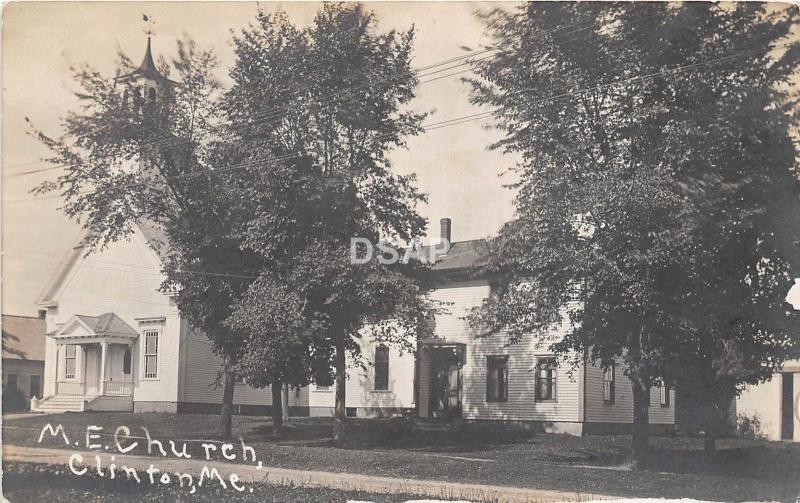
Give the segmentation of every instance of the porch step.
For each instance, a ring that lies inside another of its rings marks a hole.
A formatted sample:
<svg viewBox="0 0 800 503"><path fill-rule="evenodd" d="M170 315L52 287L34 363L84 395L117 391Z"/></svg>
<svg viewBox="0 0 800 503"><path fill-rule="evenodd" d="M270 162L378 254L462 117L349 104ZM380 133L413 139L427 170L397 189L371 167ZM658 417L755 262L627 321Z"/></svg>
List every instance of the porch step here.
<svg viewBox="0 0 800 503"><path fill-rule="evenodd" d="M85 398L81 396L71 396L55 395L39 401L38 405L34 408L33 406L31 411L40 412L81 412L85 410Z"/></svg>

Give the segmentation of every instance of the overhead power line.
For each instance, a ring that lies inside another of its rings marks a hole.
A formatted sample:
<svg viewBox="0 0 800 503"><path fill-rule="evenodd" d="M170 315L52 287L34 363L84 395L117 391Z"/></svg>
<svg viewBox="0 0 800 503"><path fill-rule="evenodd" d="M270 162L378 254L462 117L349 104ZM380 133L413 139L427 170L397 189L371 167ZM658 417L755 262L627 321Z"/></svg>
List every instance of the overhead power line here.
<svg viewBox="0 0 800 503"><path fill-rule="evenodd" d="M423 84L468 71L477 62L494 56L494 52L506 46L497 46L474 51L467 54L451 58L435 63L413 69L409 73L416 74L419 79L442 72L464 66L471 67L462 71L445 76L433 78L419 83ZM221 125L213 126L208 130L219 130L228 131L249 128L262 124L269 124L270 120L274 119L280 115L274 115L292 104L287 103L264 111L251 117L249 122L233 127ZM398 76L394 76L367 82L341 90L329 93L318 98L320 102L329 101L334 98L349 95L362 89L399 78ZM143 143L141 147L159 146L184 143L194 140L175 137L171 134L159 139ZM4 178L11 178L28 175L51 170L64 168L63 164L14 173L3 174ZM543 31L540 36L554 33L569 27L584 23L592 19L587 17ZM5 165L5 168L21 166L46 161L38 160ZM567 35L599 25L599 22L567 33ZM449 67L434 71L428 71L439 67L448 65L460 61L462 62ZM302 88L291 94L297 95L303 91ZM480 55L485 55L475 60L468 59Z"/></svg>
<svg viewBox="0 0 800 503"><path fill-rule="evenodd" d="M209 128L207 132L220 131L228 134L232 132L246 130L259 125L271 125L283 119L283 115L293 103L286 103L271 108L249 117L247 122L236 125L228 125L222 124ZM353 95L354 92L399 78L398 74L370 81L316 97L317 102L310 105L310 110L329 104L334 98L341 97L352 100L362 100L362 95ZM462 65L473 65L474 61L469 60L468 58L478 55L499 50L506 47L502 45L481 50L423 67L427 70L451 63L458 60L466 59ZM142 146L166 146L172 144L185 143L192 140L178 138L173 135L168 135L164 138L143 144ZM587 16L582 20L572 22L543 31L538 35L543 36L587 21L592 19ZM593 27L603 25L599 21L587 26L563 35L567 35ZM297 96L307 89L301 88L291 94ZM434 78L419 84L436 81L441 79ZM428 72L421 76L432 75L437 72ZM412 74L420 70L410 70ZM479 59L484 59L492 55L490 55ZM450 68L455 68L461 65L457 65Z"/></svg>
<svg viewBox="0 0 800 503"><path fill-rule="evenodd" d="M589 92L603 90L612 87L650 79L665 75L689 71L723 61L740 57L756 49L748 50L692 64L678 66L643 75L636 76L578 90L565 92L542 98L532 98L521 102L518 104L535 105L581 95ZM177 179L205 174L210 174L257 165L259 163L285 160L306 155L305 150L279 156L254 160L233 165L162 177L166 179ZM502 109L496 109L431 123L423 124L422 128L425 132L492 117ZM789 42L774 46L773 50L798 44L795 42ZM142 182L128 185L128 187L147 185ZM12 202L30 200L35 198L26 198L15 200L8 200ZM39 197L38 199L43 199L49 197L61 197L59 195ZM93 192L90 190L81 192L81 194ZM394 135L383 135L390 137Z"/></svg>

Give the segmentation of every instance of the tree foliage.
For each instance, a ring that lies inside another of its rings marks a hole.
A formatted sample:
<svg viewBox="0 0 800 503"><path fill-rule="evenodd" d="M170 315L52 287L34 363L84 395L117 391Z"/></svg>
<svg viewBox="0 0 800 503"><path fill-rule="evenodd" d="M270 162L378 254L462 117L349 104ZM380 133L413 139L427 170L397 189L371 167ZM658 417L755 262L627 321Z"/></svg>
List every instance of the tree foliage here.
<svg viewBox="0 0 800 503"><path fill-rule="evenodd" d="M500 278L498 290L475 314L474 321L508 332L513 340L542 333L566 316L570 327L563 340L547 342L563 354L582 355L606 365L614 357L625 361L634 389L635 452L644 451L650 385L702 374L711 389L764 379L798 342L788 326L783 299L791 284L787 256L797 252L775 244L775 235L782 232L774 218L775 200L784 205L797 195L796 149L790 135L797 122L795 77L800 49L784 44L799 15L794 7L768 14L763 4L666 4L536 3L509 12L497 10L484 16L499 49L493 58L478 63L478 79L471 79L474 103L496 106L496 126L506 134L493 148L522 154L522 161L511 169L519 175L516 218L504 227L490 249L490 267Z"/></svg>
<svg viewBox="0 0 800 503"><path fill-rule="evenodd" d="M161 290L173 296L183 318L211 339L214 350L228 362L238 359L244 338L224 325L233 305L259 273L261 257L241 247L231 230L248 215L240 201L241 172L224 168L244 159L239 147L221 135L220 83L213 76L217 62L212 52L200 50L189 37L179 40L177 55L170 66L162 59L159 66L161 75L146 80L123 54L113 79L87 67L77 70L74 76L81 89L77 94L82 107L66 116L63 136L54 139L38 131L34 133L54 153L50 161L65 168L62 176L37 188L38 192L59 191L64 198L64 212L81 223L86 232L83 244L89 253L101 250L111 243L128 238L138 224L148 226L164 238L152 244L160 248L165 279ZM223 434L230 435L230 414L223 417ZM171 67L175 70L177 82L168 80ZM151 98L148 92L152 86L156 95ZM224 377L232 384L231 374Z"/></svg>
<svg viewBox="0 0 800 503"><path fill-rule="evenodd" d="M416 189L414 177L394 174L387 154L392 148L404 147L406 136L418 134L424 115L405 111L417 82L409 66L414 31L377 33L375 16L359 5L326 4L308 28L294 27L283 13L258 15L256 23L238 34L234 41L237 60L231 72L234 84L226 96L226 111L238 125L234 135L253 155L276 159L267 168L252 171L252 184L242 189L252 206L252 218L237 229L244 247L258 254L266 265L231 319L232 326L252 329L249 350L242 364L244 373L258 382L329 382L336 367L338 424L344 417L345 353L359 362L361 337L371 337L410 349L419 326L423 325L426 285L420 264L384 264L375 259L365 264L353 264L349 256L352 237L406 243L422 234L426 222L416 213L416 205L425 199ZM307 349L302 359L287 360L282 352L291 347ZM274 363L265 367L264 358Z"/></svg>

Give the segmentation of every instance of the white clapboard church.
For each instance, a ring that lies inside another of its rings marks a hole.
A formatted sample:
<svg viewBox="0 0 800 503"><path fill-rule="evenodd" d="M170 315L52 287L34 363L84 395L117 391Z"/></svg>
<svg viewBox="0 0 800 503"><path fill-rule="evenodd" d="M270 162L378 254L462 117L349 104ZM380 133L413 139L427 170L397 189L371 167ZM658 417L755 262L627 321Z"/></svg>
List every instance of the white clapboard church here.
<svg viewBox="0 0 800 503"><path fill-rule="evenodd" d="M486 242L482 240L454 242L433 268L437 285L431 297L444 303L447 311L431 320L433 336L411 341L417 349L416 355L362 341L362 352L368 363L366 369L350 368L346 404L348 415L358 417L382 417L410 413L432 421L464 420L508 422L575 434L597 431L620 431L630 426L633 414L631 385L621 365L605 369L587 362L574 369L559 362L547 349L535 346L532 337L510 346L504 334L480 337L463 317L490 294L490 280L475 271ZM36 407L40 410L99 410L176 412L211 412L220 410L223 389L215 384L222 360L211 351L210 341L182 318L169 294L160 292L165 235L157 226L142 221L128 241L121 241L88 256L80 246L76 246L46 289L39 304L46 310L47 333L43 398ZM312 385L290 392L290 412L295 415L331 415L335 396L331 387ZM267 414L271 408L270 389L255 389L237 382L234 397L237 414ZM651 393L650 421L654 426L669 429L675 422L675 392L666 388L654 388ZM147 96L157 96L162 86L170 84L153 65L149 40L145 59L133 76L143 85ZM441 237L451 242L451 220L441 219ZM564 327L553 327L551 335L557 337Z"/></svg>
<svg viewBox="0 0 800 503"><path fill-rule="evenodd" d="M112 244L105 250L86 256L83 248L77 245L46 290L39 304L46 309L47 337L45 346L44 399L38 403L38 410L99 410L169 412L213 412L219 410L223 391L216 383L222 360L212 352L209 339L191 327L180 315L171 296L158 290L162 281L160 249L164 234L154 225L140 223L129 240ZM413 356L392 349L374 348L364 341L364 353L369 361L377 354L379 375L375 377L375 365L365 371L353 371L348 387L348 406L359 415L392 415L413 408ZM331 414L333 406L332 388L311 385L290 393L289 401L292 413L303 415ZM243 383L237 383L235 389L236 413L265 414L270 412L271 394L269 389L254 389Z"/></svg>
<svg viewBox="0 0 800 503"><path fill-rule="evenodd" d="M46 341L43 398L32 406L38 410L90 410L194 412L219 410L223 392L217 382L222 360L212 352L210 341L181 317L171 296L161 292L163 254L169 246L161 229L150 222L139 222L131 237L90 255L79 244L75 246L45 290L39 304L46 313L47 334ZM394 415L413 409L414 357L394 348L376 347L369 341L362 341L362 350L369 365L366 371L353 369L348 387L348 411L353 415ZM144 99L154 102L174 84L155 67L149 38L142 64L133 72L118 79L134 84ZM312 385L289 393L290 410L297 415L324 415L332 413L334 400L332 387ZM243 383L236 383L235 394L236 412L262 414L270 411L271 393L269 389L254 389ZM152 176L143 169L142 176Z"/></svg>

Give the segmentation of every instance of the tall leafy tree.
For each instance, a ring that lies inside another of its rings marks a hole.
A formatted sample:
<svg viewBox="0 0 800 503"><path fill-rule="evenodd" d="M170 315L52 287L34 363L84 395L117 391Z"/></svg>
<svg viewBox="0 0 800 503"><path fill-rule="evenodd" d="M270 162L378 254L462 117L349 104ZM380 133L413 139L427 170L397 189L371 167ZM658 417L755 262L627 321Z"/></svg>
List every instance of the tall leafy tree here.
<svg viewBox="0 0 800 503"><path fill-rule="evenodd" d="M375 17L360 5L326 4L306 30L293 26L284 14L259 14L257 22L235 38L237 61L231 73L234 84L227 96L228 112L242 127L235 134L250 150L277 160L267 169L259 171L246 194L257 208L253 219L241 228L243 244L264 258L265 268L234 319L265 326L293 326L284 332L307 347L304 366L312 375L291 377L296 383L312 377L320 383L331 378L330 368L335 368L336 398L334 435L337 440L344 434L346 354L359 358L359 339L371 325L386 343L405 344L423 318L422 299L426 289L417 265L350 262L351 237L406 242L422 235L425 223L414 208L424 197L414 188L414 177L394 174L386 154L393 148L404 146L405 136L419 134L423 115L402 110L414 96L415 77L408 67L414 31L377 33ZM271 350L276 332L253 340L252 354L277 354ZM249 373L281 368L253 359ZM266 299L279 297L284 289L293 292L284 303L270 303ZM264 376L273 385L290 376Z"/></svg>
<svg viewBox="0 0 800 503"><path fill-rule="evenodd" d="M260 259L256 254L241 250L229 231L243 216L238 199L241 172L217 168L237 163L244 156L220 134L219 82L213 76L217 63L213 53L199 49L188 37L178 42L178 55L171 63L178 81L169 80L170 66L163 58L157 67L151 56L149 39L145 60L138 68L122 53L115 77L109 78L86 66L75 71L80 108L70 113L63 122L64 135L54 138L34 129L34 133L53 152L49 162L64 167L63 175L36 188L39 193L58 191L64 198L63 212L79 221L86 231L85 245L89 254L130 235L138 223L162 229L165 280L162 290L173 294L180 311L192 326L210 336L215 351L225 359L224 394L221 435L230 436L234 376L231 369L239 350L236 335L224 326L232 305L257 274Z"/></svg>
<svg viewBox="0 0 800 503"><path fill-rule="evenodd" d="M778 323L757 325L752 316L730 331L731 308L743 302L754 317L779 309L776 294L787 279L785 261L765 250L762 224L768 212L765 194L787 183L796 195L796 180L791 175L795 153L787 134L797 117L781 90L797 67L795 47L776 57L772 53L798 15L791 9L773 19L759 6L561 3L524 5L512 12L497 10L485 16L498 50L494 58L478 63L479 79L472 80L474 103L497 107L496 124L506 137L492 147L522 154L522 161L512 168L519 176L516 217L493 243L489 263L500 278L498 290L475 314L475 321L507 332L512 339L543 334L566 315L571 327L562 341L542 341L563 354L584 355L605 365L613 358L622 358L632 383L634 402L633 448L636 461L646 453L650 386L676 380L679 369L724 368L733 347L737 354L759 348L736 363L747 370L732 380L738 383L763 377L785 354L790 342ZM754 131L767 131L773 146L754 145ZM737 282L737 295L720 300L719 294ZM719 307L712 320L700 321L707 306ZM730 188L757 178L758 182L741 191ZM703 352L702 362L686 356ZM696 311L683 310L688 298ZM716 142L702 136L710 129Z"/></svg>
<svg viewBox="0 0 800 503"><path fill-rule="evenodd" d="M707 449L713 449L720 417L742 384L754 384L766 379L799 344L797 323L784 299L799 265L796 245L797 225L783 216L798 212L797 152L791 133L797 125L797 77L799 72L800 50L788 37L800 19L797 9L751 4L716 6L697 4L669 10L665 22L671 30L643 36L642 43L648 46L665 39L666 49L647 53L651 67L674 65L678 60L690 65L716 59L695 78L678 75L660 85L654 85L645 92L646 100L662 108L650 121L653 133L661 131L663 159L673 167L677 193L687 201L688 232L683 238L684 247L661 286L665 302L675 305L673 317L680 324L677 362L665 369L665 379L675 382L697 403L702 404Z"/></svg>

